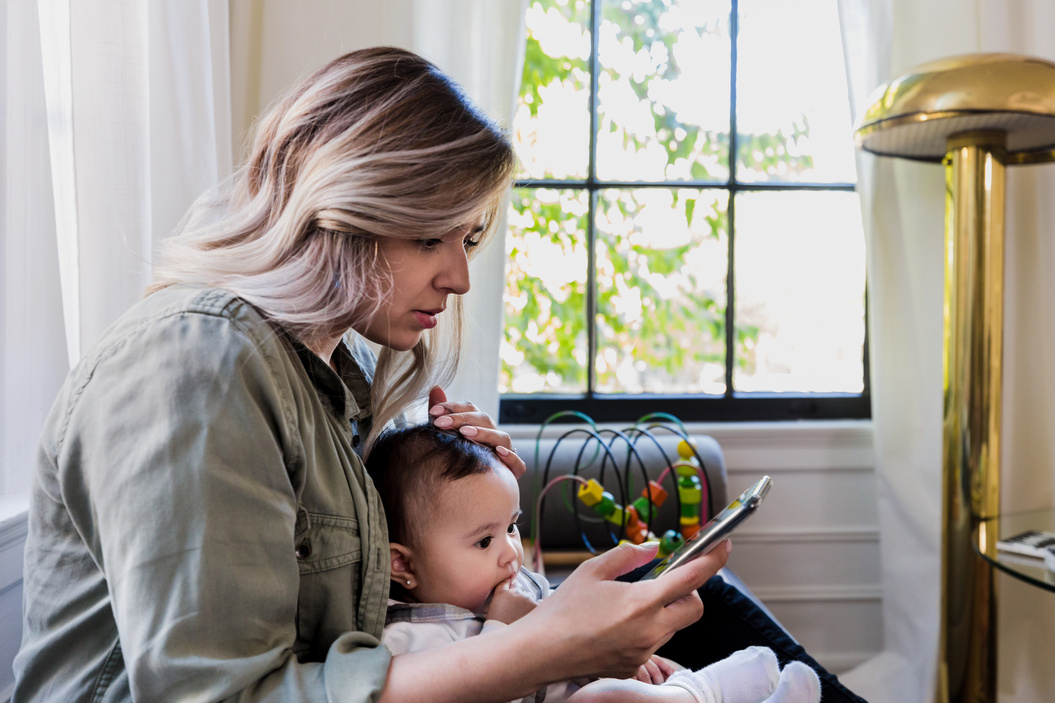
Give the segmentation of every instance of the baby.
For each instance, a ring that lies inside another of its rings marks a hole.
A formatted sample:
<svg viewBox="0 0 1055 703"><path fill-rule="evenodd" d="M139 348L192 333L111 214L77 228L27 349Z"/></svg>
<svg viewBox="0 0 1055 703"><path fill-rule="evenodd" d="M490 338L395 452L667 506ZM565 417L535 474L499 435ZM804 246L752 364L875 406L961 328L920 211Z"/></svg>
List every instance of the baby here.
<svg viewBox="0 0 1055 703"><path fill-rule="evenodd" d="M390 430L379 438L365 464L378 489L386 514L390 543L392 590L382 642L396 655L439 646L508 625L532 610L551 590L545 578L523 568L524 553L517 524L521 514L519 489L515 478L490 449L428 424ZM781 673L774 653L765 647L750 647L694 673L656 655L641 668L636 679L607 679L571 681L551 685L545 692L545 701L594 702L665 701L689 703L816 703L820 697L819 681L812 669L798 662L789 663Z"/></svg>

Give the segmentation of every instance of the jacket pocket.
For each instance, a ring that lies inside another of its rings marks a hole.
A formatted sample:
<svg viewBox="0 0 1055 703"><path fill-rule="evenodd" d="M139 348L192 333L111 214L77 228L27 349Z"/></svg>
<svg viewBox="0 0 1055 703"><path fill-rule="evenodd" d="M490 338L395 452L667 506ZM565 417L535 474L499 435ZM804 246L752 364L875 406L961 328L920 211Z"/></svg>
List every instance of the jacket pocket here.
<svg viewBox="0 0 1055 703"><path fill-rule="evenodd" d="M295 553L301 575L336 569L361 560L361 545L358 527L358 521L354 518L314 513L301 512L298 516L295 532Z"/></svg>
<svg viewBox="0 0 1055 703"><path fill-rule="evenodd" d="M302 511L298 516L295 531L294 547L300 575L297 611L297 639L293 649L300 661L323 661L331 645L342 633L357 629L357 615L360 593L362 551L357 519Z"/></svg>

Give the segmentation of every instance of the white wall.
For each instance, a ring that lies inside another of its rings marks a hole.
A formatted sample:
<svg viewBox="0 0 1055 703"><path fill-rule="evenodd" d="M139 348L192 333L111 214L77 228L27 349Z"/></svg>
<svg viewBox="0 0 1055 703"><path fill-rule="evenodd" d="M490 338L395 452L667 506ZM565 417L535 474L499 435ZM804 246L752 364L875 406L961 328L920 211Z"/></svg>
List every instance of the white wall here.
<svg viewBox="0 0 1055 703"><path fill-rule="evenodd" d="M729 566L818 661L837 674L875 656L883 648L878 526L872 433L870 422L805 422L763 426L720 425L709 430L724 448L732 496L737 494L766 472L775 481L762 509L735 536Z"/></svg>

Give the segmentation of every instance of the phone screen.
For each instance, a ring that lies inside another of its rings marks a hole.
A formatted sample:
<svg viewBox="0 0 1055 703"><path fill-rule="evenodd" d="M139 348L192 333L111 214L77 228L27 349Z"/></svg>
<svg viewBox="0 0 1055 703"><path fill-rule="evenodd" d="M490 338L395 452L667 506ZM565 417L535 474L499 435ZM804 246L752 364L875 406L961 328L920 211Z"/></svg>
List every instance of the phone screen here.
<svg viewBox="0 0 1055 703"><path fill-rule="evenodd" d="M672 569L709 552L757 509L767 494L772 483L770 476L764 476L755 483L706 524L694 535L642 577L641 581L655 578Z"/></svg>

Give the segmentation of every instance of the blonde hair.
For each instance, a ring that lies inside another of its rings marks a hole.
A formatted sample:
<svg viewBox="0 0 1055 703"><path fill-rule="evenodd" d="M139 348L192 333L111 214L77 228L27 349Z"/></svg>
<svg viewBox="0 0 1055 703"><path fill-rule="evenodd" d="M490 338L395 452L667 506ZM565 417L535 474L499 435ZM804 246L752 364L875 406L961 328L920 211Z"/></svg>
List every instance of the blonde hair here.
<svg viewBox="0 0 1055 703"><path fill-rule="evenodd" d="M379 47L344 54L301 82L257 123L246 163L226 182L194 203L176 235L164 243L147 294L176 283L196 283L226 289L263 311L268 318L307 344L365 324L377 312L393 282L377 243L381 237L432 238L483 220L487 236L498 226L499 210L512 181L515 157L507 134L479 110L455 83L428 61L402 48ZM439 327L426 332L410 352L381 351L371 393L374 422L367 449L386 424L437 384L446 386L457 368L462 326L461 300L455 297Z"/></svg>

